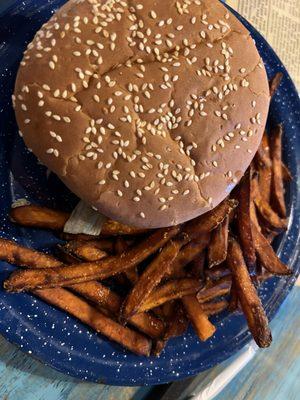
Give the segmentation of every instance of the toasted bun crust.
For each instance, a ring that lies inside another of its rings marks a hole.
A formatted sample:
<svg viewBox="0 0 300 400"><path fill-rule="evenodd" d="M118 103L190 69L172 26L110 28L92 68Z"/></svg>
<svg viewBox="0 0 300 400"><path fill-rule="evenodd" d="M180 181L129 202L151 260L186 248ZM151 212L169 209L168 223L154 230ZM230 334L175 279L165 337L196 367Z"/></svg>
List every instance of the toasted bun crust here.
<svg viewBox="0 0 300 400"><path fill-rule="evenodd" d="M259 145L265 124L269 105L269 93L266 72L253 41L241 23L216 0L155 1L151 0L98 0L74 1L65 4L37 33L25 52L16 81L14 100L18 124L26 143L43 163L56 173L74 193L106 215L127 224L150 228L174 225L193 218L214 207L225 198L242 176L249 165Z"/></svg>

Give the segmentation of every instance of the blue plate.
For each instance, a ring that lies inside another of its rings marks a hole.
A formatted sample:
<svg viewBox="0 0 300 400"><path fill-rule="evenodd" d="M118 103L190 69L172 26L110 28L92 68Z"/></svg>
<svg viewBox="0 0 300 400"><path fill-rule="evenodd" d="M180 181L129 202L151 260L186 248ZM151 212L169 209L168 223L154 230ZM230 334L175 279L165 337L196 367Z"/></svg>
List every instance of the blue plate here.
<svg viewBox="0 0 300 400"><path fill-rule="evenodd" d="M219 363L235 353L251 339L243 316L223 313L215 318L213 322L218 326L217 332L213 339L201 344L192 330L183 336L171 340L159 358L145 358L136 356L90 330L83 324L28 294L10 294L3 291L1 284L0 295L0 333L24 351L33 355L45 363L65 373L81 379L117 385L150 385L168 382L196 374ZM7 213L13 200L25 197L31 201L50 206L71 209L76 202L75 198L52 173L49 177L44 166L38 164L36 158L27 151L19 138L10 99L19 62L22 56L22 52L37 30L64 1L11 1L0 4L0 124L0 159L1 211L0 218L1 236L17 240L20 243L40 249L46 249L59 241L50 232L25 229L12 225L7 218ZM272 123L283 122L285 130L284 145L284 157L294 177L287 193L287 201L290 214L290 222L287 232L276 241L275 245L282 260L293 268L294 276L287 278L273 278L262 286L260 293L269 318L272 319L291 288L299 271L298 261L300 245L299 227L300 217L300 164L299 160L300 148L300 112L299 99L295 88L287 72L274 52L262 37L245 20L238 16L252 33L270 76L279 71L283 72L284 78L279 90L271 104L270 119ZM2 261L0 276L1 283L11 273L14 267Z"/></svg>

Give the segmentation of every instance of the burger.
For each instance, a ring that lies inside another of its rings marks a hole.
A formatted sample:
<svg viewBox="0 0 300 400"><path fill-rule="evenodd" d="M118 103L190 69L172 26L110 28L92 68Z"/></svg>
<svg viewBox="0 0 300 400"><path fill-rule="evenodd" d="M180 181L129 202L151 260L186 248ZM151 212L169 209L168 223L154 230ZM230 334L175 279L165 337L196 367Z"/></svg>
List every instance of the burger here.
<svg viewBox="0 0 300 400"><path fill-rule="evenodd" d="M126 224L142 228L155 228L176 225L196 217L216 207L231 191L240 180L254 157L262 138L267 116L270 98L266 71L255 44L246 28L218 0L130 0L71 0L58 10L36 34L26 50L18 72L13 99L18 126L28 148L81 199L105 216Z"/></svg>

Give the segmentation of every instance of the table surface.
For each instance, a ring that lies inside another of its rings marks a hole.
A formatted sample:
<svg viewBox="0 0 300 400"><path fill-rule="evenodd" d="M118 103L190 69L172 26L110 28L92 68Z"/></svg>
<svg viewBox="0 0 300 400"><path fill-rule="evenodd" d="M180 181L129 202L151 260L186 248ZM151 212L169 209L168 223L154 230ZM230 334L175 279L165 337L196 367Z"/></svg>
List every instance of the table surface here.
<svg viewBox="0 0 300 400"><path fill-rule="evenodd" d="M252 400L293 400L299 398L300 384L300 343L299 339L300 333L300 280L280 308L279 312L271 324L273 336L273 343L271 348L259 351L250 362L216 398L216 400L239 400L243 399ZM9 400L113 400L159 400L159 391L166 387L114 387L105 385L83 382L66 376L42 364L38 361L23 353L0 336L0 400ZM201 380L200 386L204 388L231 360L200 374Z"/></svg>

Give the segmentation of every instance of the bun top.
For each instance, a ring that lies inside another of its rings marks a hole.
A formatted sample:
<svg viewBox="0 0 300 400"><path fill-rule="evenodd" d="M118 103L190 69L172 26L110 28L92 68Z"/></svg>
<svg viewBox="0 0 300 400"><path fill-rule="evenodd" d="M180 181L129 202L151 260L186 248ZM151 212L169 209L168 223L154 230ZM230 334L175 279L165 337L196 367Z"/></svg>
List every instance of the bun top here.
<svg viewBox="0 0 300 400"><path fill-rule="evenodd" d="M65 4L37 33L25 52L17 77L14 99L17 121L26 143L43 163L56 173L73 192L107 216L128 224L148 228L174 225L195 217L214 207L225 198L242 176L252 159L261 140L269 105L269 91L265 69L252 39L241 23L217 0L129 0L73 0Z"/></svg>

